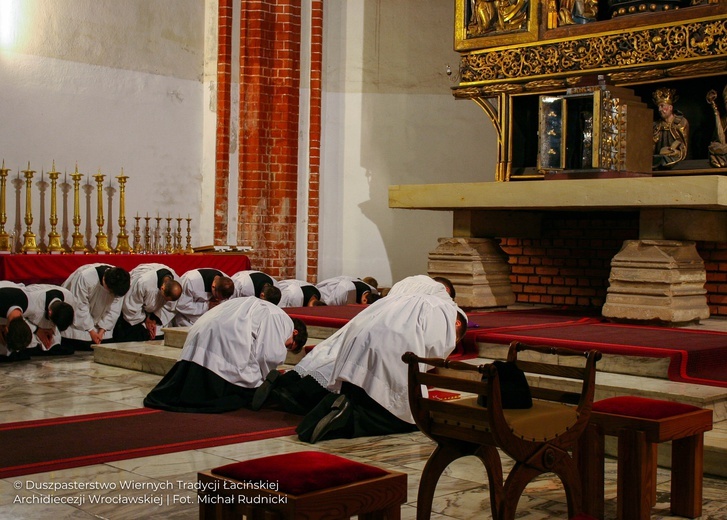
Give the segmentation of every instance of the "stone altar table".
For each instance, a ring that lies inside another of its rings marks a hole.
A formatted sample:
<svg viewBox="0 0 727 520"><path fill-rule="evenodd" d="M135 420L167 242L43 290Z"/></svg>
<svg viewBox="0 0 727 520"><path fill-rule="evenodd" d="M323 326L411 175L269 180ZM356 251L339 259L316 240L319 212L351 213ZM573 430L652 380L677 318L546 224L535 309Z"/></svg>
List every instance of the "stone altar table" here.
<svg viewBox="0 0 727 520"><path fill-rule="evenodd" d="M541 216L547 211L639 211L639 240L628 245L628 290L623 290L624 283L614 283L617 292L608 291L606 306L610 317L622 319L678 321L692 321L706 318L710 314L701 280L707 279L704 268L695 257L694 241L727 242L727 179L719 175L687 175L676 177L633 177L598 179L572 179L552 181L535 181L394 185L389 187L389 208L453 211L453 236L463 245L472 242L468 252L473 272L492 261L492 248L497 246L496 237L539 237ZM461 261L457 270L449 273L439 268L435 274L456 278L458 286L469 285L467 293L472 295L470 307L502 305L496 301L509 301L501 282L501 264L491 272L500 285L492 290L475 286L489 283L487 274L467 279L462 277ZM654 301L654 273L647 258L656 246L660 256L660 278L668 283L660 288L662 293ZM623 258L612 264L611 279L623 281ZM486 261L470 253L482 247L482 240L491 240ZM476 297L493 292L498 294L494 304L491 297ZM689 258L688 275L684 275L684 258ZM430 255L430 264L438 255L436 248Z"/></svg>

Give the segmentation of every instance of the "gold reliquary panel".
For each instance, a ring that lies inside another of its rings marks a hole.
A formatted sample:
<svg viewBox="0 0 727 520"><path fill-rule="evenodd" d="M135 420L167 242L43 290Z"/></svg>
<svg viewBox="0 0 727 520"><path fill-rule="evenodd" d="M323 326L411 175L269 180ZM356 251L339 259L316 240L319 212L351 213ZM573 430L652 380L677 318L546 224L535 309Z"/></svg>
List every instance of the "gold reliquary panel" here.
<svg viewBox="0 0 727 520"><path fill-rule="evenodd" d="M621 85L663 78L673 78L693 75L692 67L713 72L727 70L727 2L701 4L667 11L638 13L628 16L605 19L582 24L561 25L545 16L538 25L535 13L539 4L543 13L555 12L566 0L529 0L527 21L510 27L502 26L484 32L477 6L483 4L515 6L515 0L488 1L456 0L455 49L461 52L459 97L478 96L477 89L486 89L478 95L504 93L512 89L512 85L572 78L597 74L605 76L611 84Z"/></svg>
<svg viewBox="0 0 727 520"><path fill-rule="evenodd" d="M456 0L455 19L455 50L462 51L529 42L535 41L538 36L537 12L538 6L538 0Z"/></svg>
<svg viewBox="0 0 727 520"><path fill-rule="evenodd" d="M601 172L648 172L651 168L653 146L651 140L652 110L628 89L612 86L599 85L587 87L569 89L566 95L542 95L539 99L538 173L568 172L585 174Z"/></svg>

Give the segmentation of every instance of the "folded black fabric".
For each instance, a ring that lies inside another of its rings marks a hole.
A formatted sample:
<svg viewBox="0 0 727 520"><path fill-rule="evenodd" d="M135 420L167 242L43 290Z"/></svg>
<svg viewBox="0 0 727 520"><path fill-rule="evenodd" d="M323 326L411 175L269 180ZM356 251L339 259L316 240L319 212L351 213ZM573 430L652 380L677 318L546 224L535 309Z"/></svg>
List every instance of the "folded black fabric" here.
<svg viewBox="0 0 727 520"><path fill-rule="evenodd" d="M497 370L500 384L500 390L503 409L526 409L532 407L532 398L527 380L523 371L513 362L494 361L493 364ZM478 404L482 406L486 406L487 400L485 396L478 396ZM483 381L488 380L485 374Z"/></svg>

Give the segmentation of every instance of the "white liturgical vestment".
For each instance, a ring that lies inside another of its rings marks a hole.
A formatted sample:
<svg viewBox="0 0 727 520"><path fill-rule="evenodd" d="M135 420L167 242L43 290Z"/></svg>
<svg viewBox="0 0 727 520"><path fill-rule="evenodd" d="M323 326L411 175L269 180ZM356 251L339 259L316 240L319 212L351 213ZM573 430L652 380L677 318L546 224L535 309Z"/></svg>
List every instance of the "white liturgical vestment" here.
<svg viewBox="0 0 727 520"><path fill-rule="evenodd" d="M136 325L145 321L148 314L154 314L160 319L162 327L167 326L174 317L172 302L166 301L158 285L159 280L158 271L163 270L169 271L175 280L179 280L176 272L167 266L157 263L151 263L138 265L130 273L130 289L124 297L122 307L122 313L125 321L131 325Z"/></svg>
<svg viewBox="0 0 727 520"><path fill-rule="evenodd" d="M345 333L341 348L334 365L328 389L335 392L339 392L342 382L348 382L361 388L373 399L398 418L409 423L413 423L408 396L408 367L400 358L405 352L410 351L421 357L447 357L456 347L456 324L458 309L452 300L448 302L436 296L412 294L391 297L390 295L369 307L374 311L378 303L384 303L375 314ZM364 313L360 313L351 323Z"/></svg>
<svg viewBox="0 0 727 520"><path fill-rule="evenodd" d="M255 288L255 283L253 279L253 275L257 274L261 275L270 280L273 285L277 287L277 282L272 277L260 271L252 270L246 270L237 272L230 277L234 281L235 289L232 297L235 298L251 296L259 297L259 289Z"/></svg>
<svg viewBox="0 0 727 520"><path fill-rule="evenodd" d="M175 316L173 321L174 326L183 327L191 326L201 315L208 311L210 302L214 296L205 286L205 281L199 269L193 269L184 273L178 280L182 287L182 293L179 299L170 307L175 311ZM220 275L225 276L225 274L220 272Z"/></svg>
<svg viewBox="0 0 727 520"><path fill-rule="evenodd" d="M304 304L304 295L301 287L310 286L314 285L305 281L295 279L279 280L276 284L281 291L281 299L277 306L282 308L293 307L302 307Z"/></svg>
<svg viewBox="0 0 727 520"><path fill-rule="evenodd" d="M415 275L403 279L394 284L391 288L387 296L395 296L401 294L411 294L411 293L435 295L448 300L452 299L443 284L425 275Z"/></svg>
<svg viewBox="0 0 727 520"><path fill-rule="evenodd" d="M111 339L115 324L120 314L123 298L115 295L104 287L99 279L97 268L107 264L93 263L81 267L74 271L61 285L72 293L74 300L74 324L61 333L61 337L84 341L90 341L89 331L96 329L105 329L104 339Z"/></svg>
<svg viewBox="0 0 727 520"><path fill-rule="evenodd" d="M226 300L201 316L189 330L180 359L193 362L213 372L232 384L245 388L255 388L260 385L269 372L276 369L285 360L287 352L285 343L293 334L294 326L291 318L281 309L270 303L255 297L244 297Z"/></svg>
<svg viewBox="0 0 727 520"><path fill-rule="evenodd" d="M30 326L31 324L31 330L44 329L49 329L54 331L53 345L60 343L61 337L60 333L47 314L47 310L50 305L56 301L62 301L73 306L74 300L71 292L62 287L50 284L34 284L28 285L18 284L8 281L0 281L0 287L13 287L21 289L28 299L28 305L23 314L23 317ZM46 349L35 334L28 348L39 346L44 350ZM4 316L0 318L0 322L7 322Z"/></svg>
<svg viewBox="0 0 727 520"><path fill-rule="evenodd" d="M451 298L447 301L437 296L416 294L405 294L392 297L388 295L365 309L330 337L320 343L293 368L303 377L310 374L318 383L337 393L342 382L347 381L363 389L376 401L402 420L413 423L408 400L407 367L400 357L409 350L422 357L447 357L456 347L456 324L458 308Z"/></svg>
<svg viewBox="0 0 727 520"><path fill-rule="evenodd" d="M356 287L353 282L363 282L359 279L351 276L339 276L321 281L316 286L319 290L321 294L321 300L330 306L351 304L356 303ZM372 293L378 294L377 288L369 286Z"/></svg>

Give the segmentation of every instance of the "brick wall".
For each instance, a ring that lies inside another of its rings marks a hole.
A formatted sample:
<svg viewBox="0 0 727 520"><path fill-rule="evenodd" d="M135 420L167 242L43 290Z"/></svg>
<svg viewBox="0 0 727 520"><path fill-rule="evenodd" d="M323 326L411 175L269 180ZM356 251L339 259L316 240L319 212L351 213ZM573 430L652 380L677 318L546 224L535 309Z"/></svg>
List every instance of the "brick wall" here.
<svg viewBox="0 0 727 520"><path fill-rule="evenodd" d="M232 38L232 30L233 0L219 0L218 13L217 103L216 110L217 117L215 159L215 211L213 221L213 240L216 245L222 245L227 243L228 230L229 170L231 108Z"/></svg>
<svg viewBox="0 0 727 520"><path fill-rule="evenodd" d="M319 187L321 127L322 60L323 44L323 0L311 0L311 7L312 12L311 43L310 97L309 162L307 250L307 266L306 279L311 282L317 282L318 266L319 222Z"/></svg>
<svg viewBox="0 0 727 520"><path fill-rule="evenodd" d="M253 247L251 261L255 268L266 272L277 278L293 278L295 274L299 107L300 89L300 44L301 26L299 1L248 0L241 5L240 56L240 136L238 214L238 240Z"/></svg>
<svg viewBox="0 0 727 520"><path fill-rule="evenodd" d="M711 315L716 316L727 316L727 243L705 242L697 242L697 250L704 261L707 273L707 280L706 285L708 301Z"/></svg>
<svg viewBox="0 0 727 520"><path fill-rule="evenodd" d="M601 307L605 301L611 259L620 249L624 240L638 238L638 213L544 213L542 225L542 238L526 239L501 238L501 248L508 254L511 267L511 283L517 302L588 307Z"/></svg>
<svg viewBox="0 0 727 520"><path fill-rule="evenodd" d="M544 215L541 238L533 239L501 238L501 247L508 256L511 267L511 281L517 302L600 308L605 301L610 271L610 259L619 251L624 240L637 239L639 218L636 212L605 212L565 213L548 213ZM697 242L697 249L705 264L707 280L706 286L708 303L712 316L727 316L727 243Z"/></svg>

